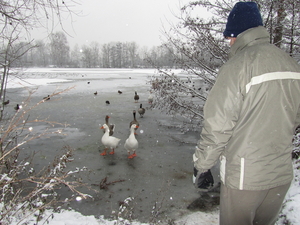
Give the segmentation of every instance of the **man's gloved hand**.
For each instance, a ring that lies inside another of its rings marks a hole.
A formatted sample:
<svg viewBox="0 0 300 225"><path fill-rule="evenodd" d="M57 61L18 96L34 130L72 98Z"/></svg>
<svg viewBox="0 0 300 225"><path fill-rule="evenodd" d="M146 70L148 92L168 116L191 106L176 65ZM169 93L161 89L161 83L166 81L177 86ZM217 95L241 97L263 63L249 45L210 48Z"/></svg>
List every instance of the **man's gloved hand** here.
<svg viewBox="0 0 300 225"><path fill-rule="evenodd" d="M194 166L194 183L196 188L201 189L207 191L213 187L214 181L213 177L210 170L207 171L202 173L199 173L197 169Z"/></svg>

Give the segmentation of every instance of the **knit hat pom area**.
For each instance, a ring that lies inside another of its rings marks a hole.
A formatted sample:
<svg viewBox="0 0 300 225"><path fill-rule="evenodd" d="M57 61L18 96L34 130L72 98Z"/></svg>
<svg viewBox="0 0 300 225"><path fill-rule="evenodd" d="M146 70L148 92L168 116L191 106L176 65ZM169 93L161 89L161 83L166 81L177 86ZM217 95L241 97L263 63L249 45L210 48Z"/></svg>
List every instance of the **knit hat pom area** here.
<svg viewBox="0 0 300 225"><path fill-rule="evenodd" d="M254 27L263 26L262 18L260 12L256 3L254 2L237 2L231 11L228 17L225 31L223 33L224 37L236 37L241 33L249 29Z"/></svg>

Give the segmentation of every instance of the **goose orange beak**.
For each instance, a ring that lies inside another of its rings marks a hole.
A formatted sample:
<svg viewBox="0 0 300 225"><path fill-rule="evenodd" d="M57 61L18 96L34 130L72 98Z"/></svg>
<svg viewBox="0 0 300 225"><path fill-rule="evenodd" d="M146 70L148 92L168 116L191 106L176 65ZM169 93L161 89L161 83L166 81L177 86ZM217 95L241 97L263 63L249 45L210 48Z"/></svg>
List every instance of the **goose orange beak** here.
<svg viewBox="0 0 300 225"><path fill-rule="evenodd" d="M103 125L102 127L101 125L100 129L104 129Z"/></svg>

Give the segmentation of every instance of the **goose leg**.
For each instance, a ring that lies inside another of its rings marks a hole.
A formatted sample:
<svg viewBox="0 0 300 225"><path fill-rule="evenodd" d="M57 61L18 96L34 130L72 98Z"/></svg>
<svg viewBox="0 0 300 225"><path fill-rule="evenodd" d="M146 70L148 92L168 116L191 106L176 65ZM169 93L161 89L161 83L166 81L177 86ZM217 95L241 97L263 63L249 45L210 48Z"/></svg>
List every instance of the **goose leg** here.
<svg viewBox="0 0 300 225"><path fill-rule="evenodd" d="M112 149L112 150L109 154L113 155L114 153L114 149Z"/></svg>
<svg viewBox="0 0 300 225"><path fill-rule="evenodd" d="M137 156L134 150L134 153L130 155L130 154L131 153L127 153L129 154L128 158L132 159L133 158Z"/></svg>
<svg viewBox="0 0 300 225"><path fill-rule="evenodd" d="M105 156L106 154L107 148L105 148L103 153L102 153L99 155Z"/></svg>

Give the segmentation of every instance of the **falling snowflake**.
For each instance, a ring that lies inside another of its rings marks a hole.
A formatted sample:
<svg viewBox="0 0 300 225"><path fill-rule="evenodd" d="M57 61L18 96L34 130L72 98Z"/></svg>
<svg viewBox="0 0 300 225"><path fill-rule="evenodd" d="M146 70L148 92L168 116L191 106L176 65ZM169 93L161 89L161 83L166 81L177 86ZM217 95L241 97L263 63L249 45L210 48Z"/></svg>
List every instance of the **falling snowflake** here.
<svg viewBox="0 0 300 225"><path fill-rule="evenodd" d="M77 196L76 199L76 201L81 201L82 199L82 197L81 196Z"/></svg>

